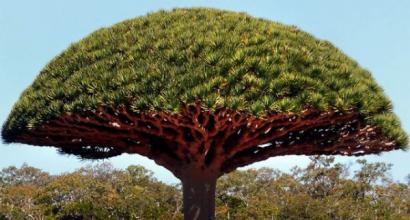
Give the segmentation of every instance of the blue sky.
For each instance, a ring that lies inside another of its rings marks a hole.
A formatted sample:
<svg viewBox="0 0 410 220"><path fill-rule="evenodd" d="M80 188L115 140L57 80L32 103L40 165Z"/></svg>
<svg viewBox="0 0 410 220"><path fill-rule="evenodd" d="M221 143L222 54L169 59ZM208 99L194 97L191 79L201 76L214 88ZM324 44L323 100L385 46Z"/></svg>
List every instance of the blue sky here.
<svg viewBox="0 0 410 220"><path fill-rule="evenodd" d="M74 0L69 1L47 0L28 1L16 0L0 0L0 123L3 123L20 94L34 79L43 66L51 59L72 43L84 37L98 28L109 26L125 19L143 15L152 11L177 7L205 6L246 12L254 16L261 17L297 26L319 38L328 40L373 73L373 75L393 102L395 111L401 119L404 129L410 134L410 103L409 99L410 79L409 69L410 61L410 1L406 0L387 1L383 0L354 0L334 1L322 0L300 1L295 0L269 1L248 0L182 1L171 0L163 1L148 0L144 1L127 0L117 1L91 0L86 1ZM102 162L82 161L72 156L59 155L53 148L42 148L15 144L5 145L0 143L0 168L12 165L20 166L24 162L52 173L71 171L86 164ZM368 156L360 157L373 161L382 161L394 164L392 175L396 180L403 181L405 176L410 173L410 152L396 151L384 153L379 156ZM173 183L178 182L168 171L145 158L135 155L123 155L109 160L115 167L122 168L132 164L142 165L152 170L158 179ZM309 161L307 157L299 156L290 156L271 159L252 165L252 167L266 166L286 170L295 165L305 166ZM357 158L337 157L337 161L349 163Z"/></svg>

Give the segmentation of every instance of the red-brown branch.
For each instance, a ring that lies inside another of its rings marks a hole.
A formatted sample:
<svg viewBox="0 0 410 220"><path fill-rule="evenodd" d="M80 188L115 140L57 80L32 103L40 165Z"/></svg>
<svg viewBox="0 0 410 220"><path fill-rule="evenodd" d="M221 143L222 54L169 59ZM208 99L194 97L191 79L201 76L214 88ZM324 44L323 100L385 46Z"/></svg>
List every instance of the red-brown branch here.
<svg viewBox="0 0 410 220"><path fill-rule="evenodd" d="M182 105L179 113L163 112L149 112L133 113L129 105L99 107L96 111L89 111L81 113L66 113L57 118L47 121L37 128L26 131L14 138L16 142L57 147L63 152L78 155L85 158L101 158L113 156L123 153L136 153L151 158L174 173L177 177L181 177L185 168L194 166L204 170L210 170L218 175L229 172L239 167L274 156L287 155L313 155L318 154L333 155L337 154L346 155L359 155L395 149L396 145L385 138L378 128L366 125L361 115L353 110L344 112L336 111L321 112L313 109L307 109L299 113L272 113L259 117L242 112L221 108L212 111L202 108L200 102L193 105Z"/></svg>

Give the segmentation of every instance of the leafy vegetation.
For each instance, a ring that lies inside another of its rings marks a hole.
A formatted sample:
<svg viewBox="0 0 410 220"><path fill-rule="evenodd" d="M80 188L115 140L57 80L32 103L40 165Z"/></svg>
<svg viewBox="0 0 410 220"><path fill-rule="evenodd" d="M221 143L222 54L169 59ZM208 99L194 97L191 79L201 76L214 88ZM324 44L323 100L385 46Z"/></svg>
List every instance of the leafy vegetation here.
<svg viewBox="0 0 410 220"><path fill-rule="evenodd" d="M94 110L100 106L126 103L130 101L132 110L136 112L148 110L178 112L181 103L190 104L200 100L204 108L213 109L220 107L226 107L254 114L262 115L267 112L298 112L308 107L324 110L336 109L340 110L355 109L361 113L368 123L379 126L387 137L399 146L405 147L408 142L406 134L400 127L400 123L391 110L391 103L369 73L327 41L319 40L293 26L289 26L262 19L254 18L246 14L213 9L195 8L156 12L119 23L111 27L98 30L79 42L73 44L49 63L42 71L30 87L24 91L4 126L2 136L7 141L12 141L11 133L38 126L53 117L57 117L66 112L83 112L89 110Z"/></svg>
<svg viewBox="0 0 410 220"><path fill-rule="evenodd" d="M407 183L394 182L388 175L391 165L383 163L370 163L365 160L358 160L356 164L359 168L352 172L349 165L336 163L332 157L314 157L306 168L295 167L288 173L266 168L237 171L220 178L217 187L217 202L216 213L217 219L369 219L410 219L410 175ZM124 170L115 169L108 163L95 166L88 166L71 173L66 173L59 175L51 175L35 168L25 165L19 168L11 167L3 169L0 173L0 219L132 219L182 219L182 196L179 185L173 186L162 183L152 177L152 173L141 166L131 166Z"/></svg>

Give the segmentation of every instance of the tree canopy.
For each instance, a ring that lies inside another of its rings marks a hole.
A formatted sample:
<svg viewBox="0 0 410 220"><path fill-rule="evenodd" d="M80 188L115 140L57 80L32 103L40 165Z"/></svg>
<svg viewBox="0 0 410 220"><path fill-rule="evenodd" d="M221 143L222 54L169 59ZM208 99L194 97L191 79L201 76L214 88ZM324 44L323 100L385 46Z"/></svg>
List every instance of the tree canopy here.
<svg viewBox="0 0 410 220"><path fill-rule="evenodd" d="M213 9L196 8L194 9L176 9L169 11L161 11L124 21L107 28L101 28L80 41L73 44L45 66L31 86L25 90L14 107L3 127L2 136L6 142L13 142L17 133L37 127L65 113L81 113L87 111L95 111L102 106L129 104L132 111L136 113L145 111L178 113L182 103L189 104L200 102L203 108L213 110L223 107L253 115L262 116L270 112L299 113L308 108L324 111L358 111L367 124L375 126L382 130L383 136L398 147L405 147L408 142L405 132L401 129L399 120L392 112L392 104L368 72L330 43L316 38L294 26L290 26L250 16L246 14Z"/></svg>

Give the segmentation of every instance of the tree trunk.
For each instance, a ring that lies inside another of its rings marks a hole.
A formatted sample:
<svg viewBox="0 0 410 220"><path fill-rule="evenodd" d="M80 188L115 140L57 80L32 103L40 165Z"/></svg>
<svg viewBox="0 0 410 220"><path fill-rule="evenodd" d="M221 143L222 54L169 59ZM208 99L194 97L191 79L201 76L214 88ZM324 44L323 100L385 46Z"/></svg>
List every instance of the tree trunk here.
<svg viewBox="0 0 410 220"><path fill-rule="evenodd" d="M183 193L183 200L184 220L215 220L215 193L216 183L217 177L213 173L209 172L204 172L200 169L189 170L184 170L184 174L182 179Z"/></svg>

